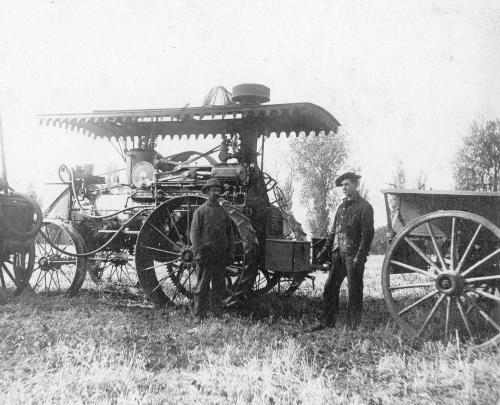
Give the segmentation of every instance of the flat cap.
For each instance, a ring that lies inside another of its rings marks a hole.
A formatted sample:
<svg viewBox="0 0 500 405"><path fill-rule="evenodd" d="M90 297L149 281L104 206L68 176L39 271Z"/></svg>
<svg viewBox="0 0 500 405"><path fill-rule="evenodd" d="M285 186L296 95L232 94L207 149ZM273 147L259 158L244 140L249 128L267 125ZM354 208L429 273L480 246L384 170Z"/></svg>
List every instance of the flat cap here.
<svg viewBox="0 0 500 405"><path fill-rule="evenodd" d="M362 177L361 176L353 172L346 172L341 175L336 179L335 184L338 187L340 187L343 180L348 179L354 182L355 181Z"/></svg>
<svg viewBox="0 0 500 405"><path fill-rule="evenodd" d="M217 187L222 188L222 187L218 179L214 178L212 178L208 180L202 188L202 192L206 194L207 194L208 189L211 187Z"/></svg>

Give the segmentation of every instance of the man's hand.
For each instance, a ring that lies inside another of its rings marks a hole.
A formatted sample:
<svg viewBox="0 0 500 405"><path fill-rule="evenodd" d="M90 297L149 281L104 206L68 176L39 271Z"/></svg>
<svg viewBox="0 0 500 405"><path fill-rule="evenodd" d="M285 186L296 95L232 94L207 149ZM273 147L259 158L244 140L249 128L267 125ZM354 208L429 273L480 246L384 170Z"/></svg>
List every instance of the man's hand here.
<svg viewBox="0 0 500 405"><path fill-rule="evenodd" d="M358 257L354 257L353 261L353 265L356 270L360 268L360 266L361 268L364 262L360 259Z"/></svg>
<svg viewBox="0 0 500 405"><path fill-rule="evenodd" d="M324 247L317 255L316 257L317 261L321 263L326 261L328 253L329 248Z"/></svg>

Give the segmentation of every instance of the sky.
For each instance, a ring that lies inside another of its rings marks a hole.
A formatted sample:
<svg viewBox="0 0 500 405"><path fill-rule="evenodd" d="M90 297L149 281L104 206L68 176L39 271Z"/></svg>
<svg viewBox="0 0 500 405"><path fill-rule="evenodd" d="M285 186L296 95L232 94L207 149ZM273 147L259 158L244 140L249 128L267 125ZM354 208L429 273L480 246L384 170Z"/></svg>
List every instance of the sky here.
<svg viewBox="0 0 500 405"><path fill-rule="evenodd" d="M6 147L9 182L20 191L30 182L55 181L59 164L95 162L101 167L120 159L108 144L63 131L39 127L33 117L37 113L87 112L102 109L161 108L199 105L209 89L220 84L230 90L234 85L245 82L261 83L271 88L271 103L309 101L322 106L338 119L351 144L353 163L360 167L378 225L384 224L385 214L381 190L390 183L398 160L403 162L410 187L415 186L417 173L422 169L428 177L428 185L434 189L453 189L451 164L462 139L467 134L472 120L500 118L500 3L496 1L282 1L204 1L116 0L87 1L3 0L0 4L0 107ZM267 152L274 148L277 153L266 155L266 167L280 168L280 177L288 171L279 158L288 148L286 139L278 139L265 146ZM175 151L195 146L200 150L208 150L209 144L186 143L164 147ZM305 210L296 203L299 220L304 220Z"/></svg>

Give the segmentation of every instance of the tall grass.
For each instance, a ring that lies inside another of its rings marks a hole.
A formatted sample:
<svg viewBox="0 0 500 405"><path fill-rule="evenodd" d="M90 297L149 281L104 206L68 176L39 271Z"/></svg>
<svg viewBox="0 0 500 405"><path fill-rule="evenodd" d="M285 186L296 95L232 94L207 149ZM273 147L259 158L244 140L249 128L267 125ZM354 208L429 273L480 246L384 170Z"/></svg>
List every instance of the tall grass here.
<svg viewBox="0 0 500 405"><path fill-rule="evenodd" d="M75 298L28 296L17 298L0 307L0 404L72 403L151 404L219 403L292 404L353 403L464 403L497 403L500 397L500 356L497 351L472 351L455 342L446 346L436 342L405 342L389 318L382 299L379 282L379 258L371 258L366 277L365 309L362 327L356 331L345 330L341 316L338 328L313 334L304 331L318 317L324 274L318 274L315 291L306 283L296 295L286 299L271 294L230 312L221 320L211 319L200 325L193 324L188 307L159 310L146 305L142 298L103 290L86 289Z"/></svg>

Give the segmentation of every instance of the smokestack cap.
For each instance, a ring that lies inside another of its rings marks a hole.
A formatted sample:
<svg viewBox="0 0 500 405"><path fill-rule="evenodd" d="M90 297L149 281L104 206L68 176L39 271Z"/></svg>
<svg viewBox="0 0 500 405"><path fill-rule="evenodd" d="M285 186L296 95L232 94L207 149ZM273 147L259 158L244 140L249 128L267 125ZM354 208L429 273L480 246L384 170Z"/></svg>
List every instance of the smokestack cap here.
<svg viewBox="0 0 500 405"><path fill-rule="evenodd" d="M270 88L264 85L260 84L247 83L243 83L233 87L232 96L232 100L239 103L244 104L261 104L270 101Z"/></svg>

